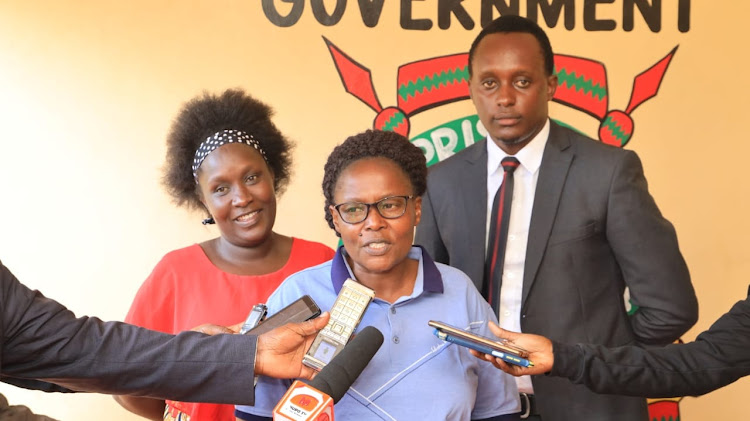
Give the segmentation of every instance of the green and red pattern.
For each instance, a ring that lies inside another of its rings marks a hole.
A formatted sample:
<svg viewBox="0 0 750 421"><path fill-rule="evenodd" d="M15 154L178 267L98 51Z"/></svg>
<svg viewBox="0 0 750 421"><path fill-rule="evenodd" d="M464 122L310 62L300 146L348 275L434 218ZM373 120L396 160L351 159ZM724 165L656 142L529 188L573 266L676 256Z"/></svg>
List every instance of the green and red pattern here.
<svg viewBox="0 0 750 421"><path fill-rule="evenodd" d="M397 105L383 108L374 89L370 70L351 58L330 41L324 38L346 91L362 101L377 113L373 123L373 128L394 131L408 137L410 130L410 117L426 110L457 101L469 99L468 76L468 53L462 53L425 59L405 64L399 67L397 79ZM620 147L625 146L633 135L634 124L631 114L638 106L656 95L670 62L676 51L677 47L658 62L635 78L628 107L623 111L609 109L608 84L605 65L597 60L560 54L554 55L555 69L559 82L553 101L574 108L590 115L600 122L598 133L599 141Z"/></svg>

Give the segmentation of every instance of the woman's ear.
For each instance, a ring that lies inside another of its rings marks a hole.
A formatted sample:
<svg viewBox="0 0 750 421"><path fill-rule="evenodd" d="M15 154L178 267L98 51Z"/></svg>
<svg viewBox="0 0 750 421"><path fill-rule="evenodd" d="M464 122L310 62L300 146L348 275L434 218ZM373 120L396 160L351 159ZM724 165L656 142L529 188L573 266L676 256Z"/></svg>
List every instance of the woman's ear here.
<svg viewBox="0 0 750 421"><path fill-rule="evenodd" d="M341 221L340 220L340 216L333 205L329 205L329 212L331 213L333 225L334 225L334 229L339 235L340 237L340 225Z"/></svg>
<svg viewBox="0 0 750 421"><path fill-rule="evenodd" d="M414 197L415 211L415 226L417 226L421 220L421 212L422 198L423 197L419 196L415 198Z"/></svg>

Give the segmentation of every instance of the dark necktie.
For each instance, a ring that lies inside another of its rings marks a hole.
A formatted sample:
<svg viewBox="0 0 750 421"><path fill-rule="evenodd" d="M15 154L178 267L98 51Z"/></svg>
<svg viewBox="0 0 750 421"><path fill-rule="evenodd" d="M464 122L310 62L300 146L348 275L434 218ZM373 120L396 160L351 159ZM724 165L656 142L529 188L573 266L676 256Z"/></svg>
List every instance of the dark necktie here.
<svg viewBox="0 0 750 421"><path fill-rule="evenodd" d="M492 307L495 315L499 315L500 297L500 290L510 218L514 179L513 174L515 170L521 163L514 157L506 157L501 162L504 172L502 183L495 196L493 202L488 240L488 252L485 267L485 278L483 294Z"/></svg>

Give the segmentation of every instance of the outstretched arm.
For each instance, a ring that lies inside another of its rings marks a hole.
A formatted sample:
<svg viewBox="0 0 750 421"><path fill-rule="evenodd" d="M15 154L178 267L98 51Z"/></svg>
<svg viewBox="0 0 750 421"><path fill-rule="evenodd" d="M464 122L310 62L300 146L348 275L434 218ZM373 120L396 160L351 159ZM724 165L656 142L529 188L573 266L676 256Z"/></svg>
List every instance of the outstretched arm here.
<svg viewBox="0 0 750 421"><path fill-rule="evenodd" d="M174 400L250 404L254 402L253 387L255 373L271 376L309 377L313 374L302 366L301 357L317 331L327 323L328 315L296 325L282 326L258 338L246 335L219 335L211 337L195 332L186 332L173 336L117 322L102 322L99 318L77 317L60 304L24 286L0 263L0 303L2 338L3 376L25 379L41 379L76 390L112 394L126 394ZM258 366L256 371L256 342Z"/></svg>
<svg viewBox="0 0 750 421"><path fill-rule="evenodd" d="M506 331L491 325L492 332L500 338L508 339L530 352L530 359L535 363L534 367L526 368L510 365L492 356L471 352L476 356L491 361L495 366L512 375L537 374L548 373L553 376L566 377L575 383L584 385L598 393L653 397L668 397L690 395L701 395L729 384L750 373L750 303L748 299L736 303L730 311L715 322L710 329L699 335L695 342L684 344L674 344L661 348L643 348L635 346L608 348L598 345L577 344L573 345L552 342L541 336Z"/></svg>

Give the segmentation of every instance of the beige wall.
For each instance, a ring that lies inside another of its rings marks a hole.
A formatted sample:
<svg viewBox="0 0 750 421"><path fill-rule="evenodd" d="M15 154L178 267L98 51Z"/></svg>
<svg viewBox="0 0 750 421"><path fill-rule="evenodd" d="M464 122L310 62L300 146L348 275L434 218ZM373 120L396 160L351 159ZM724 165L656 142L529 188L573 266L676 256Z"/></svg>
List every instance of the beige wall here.
<svg viewBox="0 0 750 421"><path fill-rule="evenodd" d="M376 28L364 28L353 0L339 25L324 27L313 19L308 0L301 21L290 28L277 28L263 16L260 1L19 1L0 0L0 258L23 282L68 305L78 314L93 314L105 319L121 319L141 282L164 252L217 235L215 229L200 226L201 216L173 207L159 185L165 133L179 104L205 89L213 91L240 86L276 107L276 124L298 144L293 182L280 203L277 231L334 245L336 241L322 218L320 184L324 159L335 144L372 124L375 113L344 91L321 36L325 36L373 72L374 84L383 106L395 105L397 66L420 59L465 52L479 29L465 30L454 21L449 30L407 31L399 27L398 2L388 1ZM746 293L750 265L745 240L750 234L746 157L750 147L745 139L746 99L750 91L745 53L747 2L692 2L690 32L677 32L675 1L665 1L662 32L652 34L637 17L634 32L587 33L579 22L571 32L559 26L549 31L556 52L596 59L607 65L612 109L626 107L634 76L680 45L659 92L634 112L635 135L627 147L637 151L643 160L651 189L664 213L675 225L701 302L700 321L684 338L690 340ZM27 404L37 411L65 420L134 419L105 395L44 395L1 385L0 390L13 402ZM686 398L681 404L683 420L696 420L743 417L750 383L746 380L700 398ZM470 102L464 101L413 116L412 136L453 119L474 113ZM599 122L585 114L556 104L552 115L595 136ZM434 1L414 3L414 16L436 19ZM621 21L618 5L600 5L600 17ZM463 2L477 22L480 0Z"/></svg>

